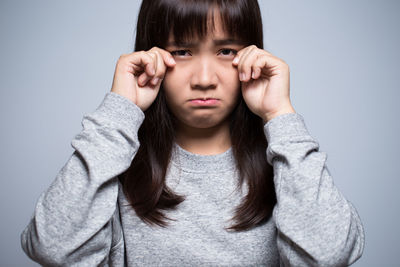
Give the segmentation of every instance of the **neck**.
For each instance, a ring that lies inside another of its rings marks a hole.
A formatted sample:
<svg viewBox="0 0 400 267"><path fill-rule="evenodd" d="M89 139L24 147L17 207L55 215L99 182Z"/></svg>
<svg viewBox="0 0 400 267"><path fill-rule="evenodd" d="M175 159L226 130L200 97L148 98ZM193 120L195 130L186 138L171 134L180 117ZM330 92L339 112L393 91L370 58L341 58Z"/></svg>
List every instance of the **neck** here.
<svg viewBox="0 0 400 267"><path fill-rule="evenodd" d="M180 124L177 129L176 136L176 141L179 146L188 151L195 154L207 155L211 155L220 154L228 150L231 146L231 139L229 129L229 121L227 120L220 124L210 128L197 128L186 125Z"/></svg>

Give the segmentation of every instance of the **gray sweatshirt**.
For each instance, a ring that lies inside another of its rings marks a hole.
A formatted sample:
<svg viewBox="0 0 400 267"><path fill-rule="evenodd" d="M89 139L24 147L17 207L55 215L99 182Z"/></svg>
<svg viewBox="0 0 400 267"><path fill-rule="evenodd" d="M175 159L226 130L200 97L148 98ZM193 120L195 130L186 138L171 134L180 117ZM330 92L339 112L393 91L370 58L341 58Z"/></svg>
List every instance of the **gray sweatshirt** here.
<svg viewBox="0 0 400 267"><path fill-rule="evenodd" d="M167 216L174 219L167 228L151 227L141 221L129 204L117 177L129 167L140 145L137 136L138 130L144 119L144 114L139 107L125 97L109 91L100 105L95 111L84 115L82 121L83 130L73 138L71 145L75 150L47 190L41 194L30 222L21 234L21 244L24 251L31 259L45 266L348 266L362 255L364 244L364 231L356 208L338 191L326 166L327 154L319 151L319 144L307 131L303 117L297 113L285 114L274 118L264 125L264 131L269 144L266 153L268 162L273 166L277 203L269 220L259 226L245 232L227 232L223 228L229 225L235 208L247 191L246 185L241 192L235 190L238 174L231 148L219 155L198 155L185 150L175 143L166 178L167 185L177 193L186 196L186 200L179 205L177 210L165 212Z"/></svg>

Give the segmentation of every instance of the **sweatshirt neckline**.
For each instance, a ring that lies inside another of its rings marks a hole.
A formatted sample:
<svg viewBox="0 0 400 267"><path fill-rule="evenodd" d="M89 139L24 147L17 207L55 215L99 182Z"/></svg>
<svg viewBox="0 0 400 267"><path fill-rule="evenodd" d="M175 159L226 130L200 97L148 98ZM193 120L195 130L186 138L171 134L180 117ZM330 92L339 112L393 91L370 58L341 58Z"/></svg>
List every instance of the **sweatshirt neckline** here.
<svg viewBox="0 0 400 267"><path fill-rule="evenodd" d="M172 163L182 170L189 172L204 173L217 172L221 172L233 169L235 165L235 161L231 147L223 153L211 155L206 155L196 154L188 151L184 149L176 143L174 143L173 148L172 159Z"/></svg>

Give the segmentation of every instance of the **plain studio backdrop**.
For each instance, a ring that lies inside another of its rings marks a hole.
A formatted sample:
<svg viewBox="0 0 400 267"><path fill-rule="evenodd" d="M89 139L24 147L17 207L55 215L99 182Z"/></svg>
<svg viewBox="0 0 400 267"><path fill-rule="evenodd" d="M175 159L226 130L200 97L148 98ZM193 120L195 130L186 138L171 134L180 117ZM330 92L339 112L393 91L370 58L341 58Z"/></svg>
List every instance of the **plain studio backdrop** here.
<svg viewBox="0 0 400 267"><path fill-rule="evenodd" d="M291 97L294 108L302 115L311 134L320 144L320 150L328 154L328 167L336 184L343 193L357 208L365 227L366 244L363 256L354 266L398 266L398 251L400 216L398 205L400 201L398 165L399 155L399 123L397 103L400 96L398 83L400 54L399 49L400 1L309 1L260 1L264 26L265 49L288 63L291 71ZM70 141L81 131L81 121L84 114L95 110L111 87L116 62L121 54L133 52L136 21L140 1L43 1L1 0L0 5L0 102L1 136L0 194L1 214L0 266L36 266L23 252L20 245L20 234L29 221L39 196L50 184L73 152Z"/></svg>

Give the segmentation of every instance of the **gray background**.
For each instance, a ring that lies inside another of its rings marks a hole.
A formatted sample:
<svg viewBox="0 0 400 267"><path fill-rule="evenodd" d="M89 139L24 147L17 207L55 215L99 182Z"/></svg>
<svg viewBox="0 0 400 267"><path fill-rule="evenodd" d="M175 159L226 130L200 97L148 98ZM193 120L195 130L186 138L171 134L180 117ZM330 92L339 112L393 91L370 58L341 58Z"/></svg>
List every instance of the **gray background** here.
<svg viewBox="0 0 400 267"><path fill-rule="evenodd" d="M364 224L366 235L366 245L363 257L353 266L397 266L400 226L398 204L400 200L397 162L399 158L399 122L396 104L400 95L398 86L400 53L399 48L400 2L396 1L267 1L260 0L264 21L265 49L288 62L291 69L291 98L296 111L304 117L311 133L320 143L320 150L328 153L328 165L337 186L357 208ZM1 166L0 195L1 215L0 266L37 266L24 255L20 245L20 233L28 222L40 193L47 188L73 151L69 141L81 130L82 115L94 110L111 87L115 64L121 53L131 53L139 1L41 1L1 0L0 5L0 71Z"/></svg>

